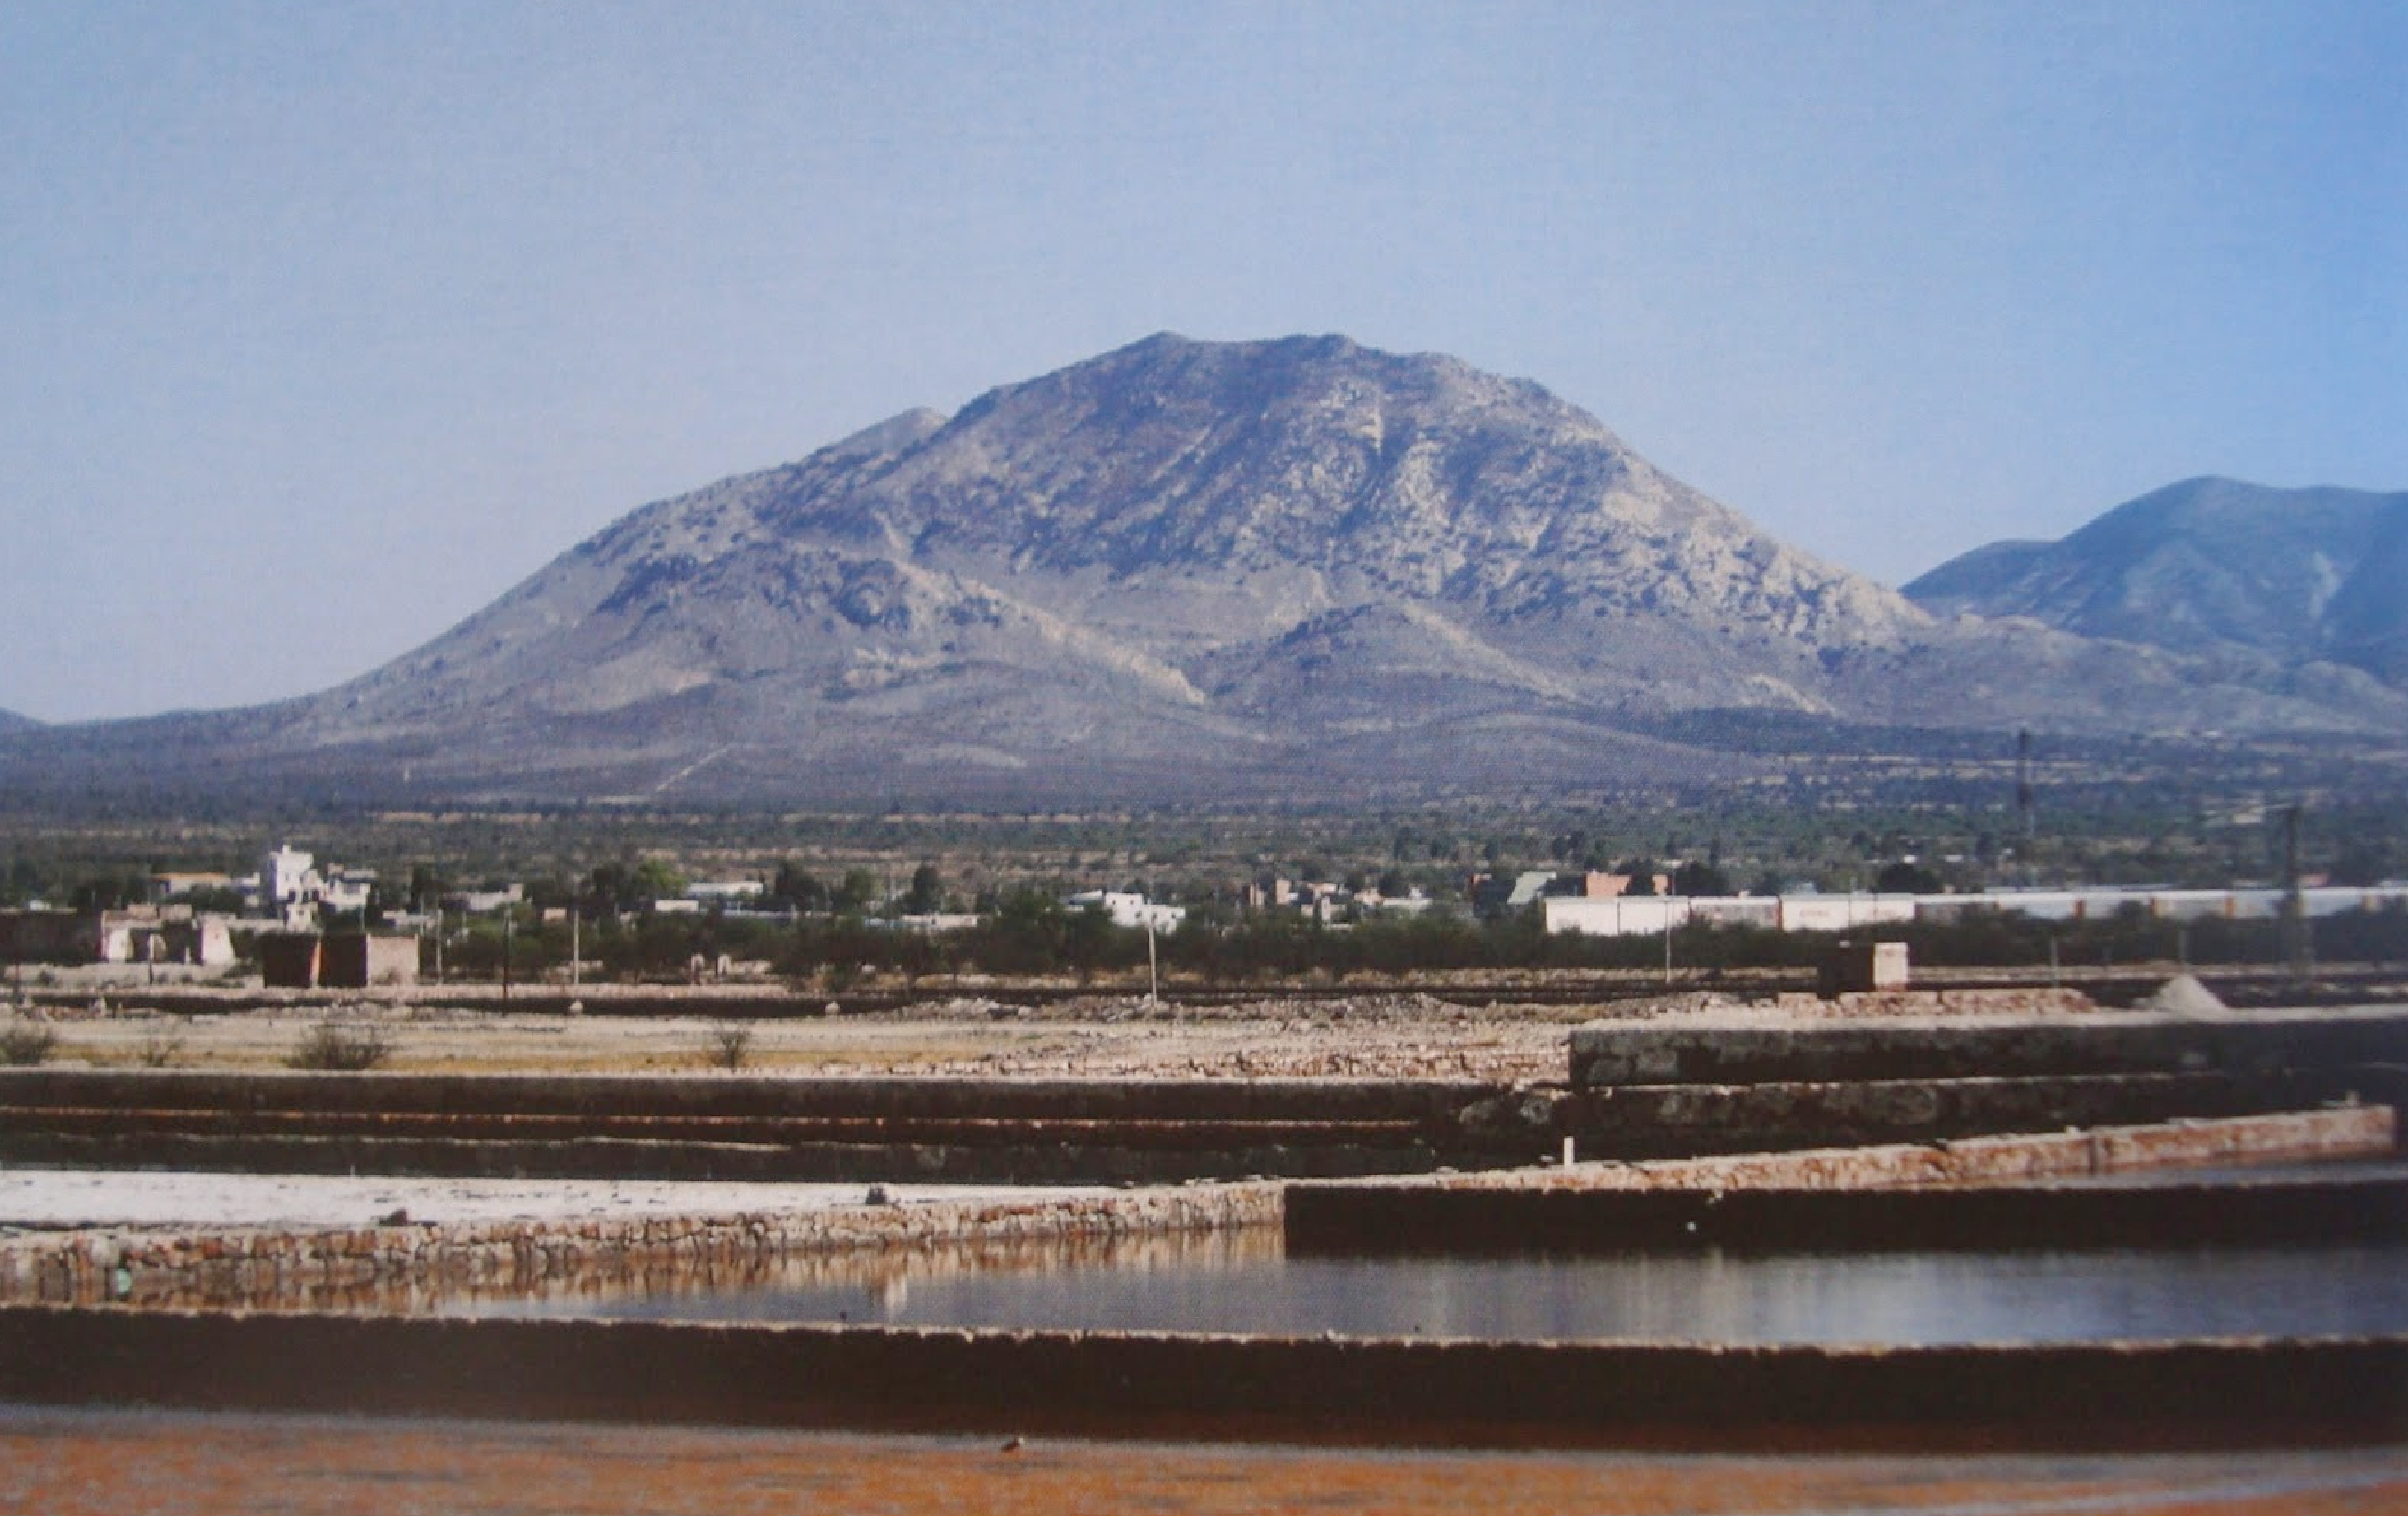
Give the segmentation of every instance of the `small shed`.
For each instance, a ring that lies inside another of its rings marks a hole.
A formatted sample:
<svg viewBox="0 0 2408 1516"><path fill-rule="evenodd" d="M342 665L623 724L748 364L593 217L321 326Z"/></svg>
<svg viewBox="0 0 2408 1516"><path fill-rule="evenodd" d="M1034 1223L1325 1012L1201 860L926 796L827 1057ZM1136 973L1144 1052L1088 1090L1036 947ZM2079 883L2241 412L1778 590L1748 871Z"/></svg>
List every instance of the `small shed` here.
<svg viewBox="0 0 2408 1516"><path fill-rule="evenodd" d="M319 982L322 939L314 933L272 932L260 935L257 941L264 985L272 988L309 989Z"/></svg>
<svg viewBox="0 0 2408 1516"><path fill-rule="evenodd" d="M410 986L420 982L419 939L412 936L340 933L324 937L318 983L328 987L359 989L386 986Z"/></svg>
<svg viewBox="0 0 2408 1516"><path fill-rule="evenodd" d="M1850 941L1840 942L1821 966L1818 989L1824 999L1845 994L1907 990L1910 984L1909 946L1902 942Z"/></svg>

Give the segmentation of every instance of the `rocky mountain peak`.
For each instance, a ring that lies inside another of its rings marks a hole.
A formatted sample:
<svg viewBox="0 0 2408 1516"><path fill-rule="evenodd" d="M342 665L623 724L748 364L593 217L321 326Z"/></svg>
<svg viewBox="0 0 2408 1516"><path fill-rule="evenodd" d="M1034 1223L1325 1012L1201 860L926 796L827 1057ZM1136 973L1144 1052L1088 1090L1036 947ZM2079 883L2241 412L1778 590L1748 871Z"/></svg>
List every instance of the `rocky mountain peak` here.
<svg viewBox="0 0 2408 1516"><path fill-rule="evenodd" d="M802 465L764 519L781 534L889 546L921 560L1114 578L1308 572L1330 580L1335 594L1405 594L1509 614L1578 603L1681 614L1769 615L1793 627L1851 619L1892 625L1920 620L1900 599L1780 547L1736 516L1657 472L1593 418L1526 381L1498 379L1445 356L1384 354L1338 336L1211 344L1164 334L1039 379L990 391L895 457L831 490L824 455Z"/></svg>

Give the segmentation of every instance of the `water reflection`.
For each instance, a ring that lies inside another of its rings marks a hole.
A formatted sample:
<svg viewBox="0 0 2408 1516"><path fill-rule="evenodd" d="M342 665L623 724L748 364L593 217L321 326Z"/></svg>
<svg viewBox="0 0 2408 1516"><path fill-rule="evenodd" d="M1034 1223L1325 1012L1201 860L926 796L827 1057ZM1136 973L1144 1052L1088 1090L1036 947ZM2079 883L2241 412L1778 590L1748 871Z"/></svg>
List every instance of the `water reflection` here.
<svg viewBox="0 0 2408 1516"><path fill-rule="evenodd" d="M664 1281L665 1287L554 1289L530 1296L456 1298L436 1308L474 1314L574 1315L723 1322L811 1322L971 1327L1563 1340L1684 1340L1740 1344L2043 1342L2243 1336L2327 1336L2408 1332L2408 1248L2394 1246L2143 1251L1748 1255L1704 1252L1493 1259L1286 1259L1275 1231L1262 1230L1068 1249L1040 1246L829 1255L792 1260L747 1279Z"/></svg>

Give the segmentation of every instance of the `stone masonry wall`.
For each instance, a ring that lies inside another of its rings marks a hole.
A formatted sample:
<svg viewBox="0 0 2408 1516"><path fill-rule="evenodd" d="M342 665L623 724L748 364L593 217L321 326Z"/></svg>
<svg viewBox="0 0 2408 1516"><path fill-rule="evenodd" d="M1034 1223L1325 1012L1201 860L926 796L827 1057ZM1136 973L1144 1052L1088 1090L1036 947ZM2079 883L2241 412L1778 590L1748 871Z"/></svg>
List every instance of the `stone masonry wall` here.
<svg viewBox="0 0 2408 1516"><path fill-rule="evenodd" d="M499 1288L586 1273L700 1272L813 1251L918 1247L952 1242L1100 1239L1277 1223L1283 1214L1279 1184L1238 1183L1084 1195L1001 1200L939 1200L716 1217L392 1225L314 1231L243 1229L165 1233L148 1229L80 1230L0 1238L0 1299L87 1304L121 1298L290 1298L330 1290L414 1281Z"/></svg>
<svg viewBox="0 0 2408 1516"><path fill-rule="evenodd" d="M1971 1137L1946 1141L1647 1161L1575 1163L1566 1166L1379 1180L1383 1187L1416 1186L1451 1189L1702 1190L1760 1188L1871 1188L2005 1181L2151 1168L2267 1162L2286 1158L2374 1157L2396 1151L2398 1117L2389 1106L2369 1105L2316 1110L2039 1134Z"/></svg>

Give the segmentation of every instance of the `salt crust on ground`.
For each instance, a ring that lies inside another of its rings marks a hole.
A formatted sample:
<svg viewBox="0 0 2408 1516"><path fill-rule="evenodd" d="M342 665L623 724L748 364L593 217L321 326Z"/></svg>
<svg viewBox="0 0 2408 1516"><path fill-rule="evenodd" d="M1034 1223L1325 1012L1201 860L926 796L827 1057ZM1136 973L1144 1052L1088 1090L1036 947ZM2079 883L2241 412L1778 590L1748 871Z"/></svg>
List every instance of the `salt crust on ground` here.
<svg viewBox="0 0 2408 1516"><path fill-rule="evenodd" d="M413 1223L724 1216L806 1211L860 1205L867 1191L863 1184L767 1183L627 1180L534 1180L109 1171L0 1167L0 1230L80 1226L342 1227L369 1225L401 1209ZM884 1185L889 1199L900 1204L937 1200L1020 1200L1108 1194L1105 1188Z"/></svg>

